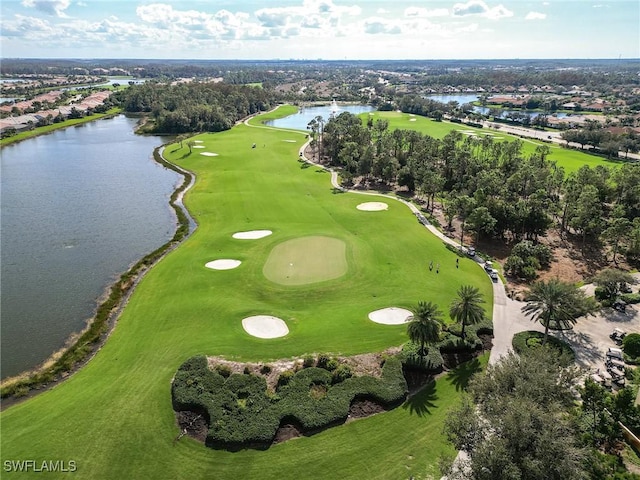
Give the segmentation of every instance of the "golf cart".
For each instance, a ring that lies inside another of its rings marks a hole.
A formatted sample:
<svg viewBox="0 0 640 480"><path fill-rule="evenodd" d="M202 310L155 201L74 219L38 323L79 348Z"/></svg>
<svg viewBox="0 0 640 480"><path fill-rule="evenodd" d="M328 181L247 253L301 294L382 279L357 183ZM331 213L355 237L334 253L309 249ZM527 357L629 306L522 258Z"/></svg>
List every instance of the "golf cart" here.
<svg viewBox="0 0 640 480"><path fill-rule="evenodd" d="M618 299L612 304L612 308L615 310L622 312L625 312L626 310L626 306L627 304L623 301L619 299Z"/></svg>
<svg viewBox="0 0 640 480"><path fill-rule="evenodd" d="M617 348L610 347L606 353L607 361L610 359L616 359L620 361L624 361L623 353L621 349Z"/></svg>
<svg viewBox="0 0 640 480"><path fill-rule="evenodd" d="M605 364L607 368L607 369L614 368L624 371L625 365L624 361L615 358L609 357L607 357Z"/></svg>
<svg viewBox="0 0 640 480"><path fill-rule="evenodd" d="M612 340L617 344L621 344L623 340L626 335L626 332L618 328L614 328L613 332L609 335Z"/></svg>

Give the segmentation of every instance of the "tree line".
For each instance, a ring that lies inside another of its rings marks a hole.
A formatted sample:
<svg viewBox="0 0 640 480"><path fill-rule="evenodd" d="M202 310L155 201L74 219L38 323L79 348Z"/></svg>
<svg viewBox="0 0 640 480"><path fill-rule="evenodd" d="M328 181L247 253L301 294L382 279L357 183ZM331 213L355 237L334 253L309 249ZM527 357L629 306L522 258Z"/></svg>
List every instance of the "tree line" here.
<svg viewBox="0 0 640 480"><path fill-rule="evenodd" d="M534 243L555 224L563 236L571 235L580 240L583 248L588 244L609 243L612 247L614 263L622 250L632 260L640 260L640 164L625 163L618 168L584 166L569 175L549 158L550 148L545 145L537 146L533 153L525 154L522 140L500 141L490 136L466 136L454 129L440 140L412 130L390 129L387 120L368 120L365 125L357 116L345 112L327 122L317 118L309 126L313 136L312 143L318 157L339 169L346 184L361 183L365 185L400 187L424 200L426 210L432 211L438 198L450 230L455 217L461 222L461 240L466 230L473 231L477 240L482 237L497 238L514 243L526 240ZM542 262L549 259L548 252L538 252Z"/></svg>
<svg viewBox="0 0 640 480"><path fill-rule="evenodd" d="M153 121L150 131L154 133L167 133L176 134L209 131L215 132L229 129L239 120L249 115L270 109L277 102L275 92L256 87L195 81L193 82L173 84L154 82L148 82L130 87L113 95L126 112L148 114Z"/></svg>

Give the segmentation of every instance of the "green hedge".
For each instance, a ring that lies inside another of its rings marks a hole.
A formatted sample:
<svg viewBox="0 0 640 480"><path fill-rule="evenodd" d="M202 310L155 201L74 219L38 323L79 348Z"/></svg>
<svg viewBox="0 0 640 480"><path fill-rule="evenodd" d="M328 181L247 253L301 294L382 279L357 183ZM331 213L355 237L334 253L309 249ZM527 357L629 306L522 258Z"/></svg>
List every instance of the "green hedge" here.
<svg viewBox="0 0 640 480"><path fill-rule="evenodd" d="M193 357L185 362L178 370L172 384L172 400L175 411L188 410L205 413L210 424L206 442L210 447L232 449L250 447L261 447L270 445L283 420L297 422L305 432L313 432L346 420L352 402L358 398L370 398L386 406L393 406L405 399L407 392L407 385L402 372L402 363L396 358L389 358L383 366L381 378L365 376L347 378L334 385L335 379L331 372L323 368L309 367L296 372L286 385L279 386L274 395L268 395L265 377L248 374L232 374L226 379L218 373L209 369L205 357ZM313 388L320 392L327 392L323 395L310 395Z"/></svg>
<svg viewBox="0 0 640 480"><path fill-rule="evenodd" d="M635 304L640 303L640 293L628 293L620 295L620 299L624 301L625 303L630 304Z"/></svg>
<svg viewBox="0 0 640 480"><path fill-rule="evenodd" d="M512 341L512 345L516 353L523 354L532 348L541 348L544 337L543 332L533 331L525 331L515 334ZM548 336L547 342L546 346L558 352L558 354L566 356L566 362L567 364L575 362L575 353L569 344L552 336Z"/></svg>

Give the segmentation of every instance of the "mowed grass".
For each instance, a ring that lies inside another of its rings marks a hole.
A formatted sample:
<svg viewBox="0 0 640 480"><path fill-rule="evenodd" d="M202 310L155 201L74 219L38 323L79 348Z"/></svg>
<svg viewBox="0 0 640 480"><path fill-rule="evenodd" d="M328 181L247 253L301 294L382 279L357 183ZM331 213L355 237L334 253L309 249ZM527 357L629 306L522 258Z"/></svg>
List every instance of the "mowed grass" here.
<svg viewBox="0 0 640 480"><path fill-rule="evenodd" d="M248 450L234 453L212 450L188 438L173 442L178 433L171 404L169 384L177 368L186 359L196 354L220 355L241 360L266 361L317 352L345 354L379 351L407 340L404 326L377 325L366 318L370 311L390 306L411 308L420 300L434 301L445 311L461 284L477 285L487 300L486 310L492 312L492 286L482 268L465 258L456 270L454 254L417 222L406 206L389 199L387 212L361 212L355 206L371 197L332 192L328 173L298 162L298 150L306 135L241 125L223 133L197 136L204 149L168 146L166 156L196 173L197 182L184 201L200 225L193 235L152 269L136 288L112 335L97 355L83 368L60 385L2 413L1 460L74 460L78 468L75 478L268 479L305 478L404 478L412 474L435 474L438 455L454 453L442 436L442 423L461 386L457 375L442 379L401 408L260 451ZM267 280L262 271L271 250L284 241L307 236L327 236L345 242L348 272L339 278L309 285L285 286ZM267 341L248 336L240 326L243 317L259 314L275 315L287 321L290 332L286 337ZM205 268L206 262L221 258L235 258L244 262L235 270L217 271ZM233 240L234 232L269 229L274 234L259 240ZM428 270L429 261L441 263L440 274ZM218 152L217 157L205 157L201 152Z"/></svg>
<svg viewBox="0 0 640 480"><path fill-rule="evenodd" d="M340 277L348 272L348 264L346 254L346 244L341 240L324 236L312 236L295 238L279 244L271 251L264 265L263 272L266 278L281 285L300 285L320 282Z"/></svg>
<svg viewBox="0 0 640 480"><path fill-rule="evenodd" d="M390 129L399 129L414 130L435 138L441 139L452 130L464 132L473 132L479 136L490 135L497 141L507 140L512 141L518 137L492 129L473 127L445 121L438 122L425 117L398 112L381 112L378 111L360 115L365 121L369 116L375 120L384 119L388 121ZM545 145L549 147L550 151L548 159L556 162L558 166L563 168L567 174L577 171L581 167L585 165L593 168L599 165L616 168L620 166L621 162L608 161L604 158L576 150L564 148L556 144L547 143L528 138L520 138L523 142L523 156L527 156L533 153L538 145Z"/></svg>

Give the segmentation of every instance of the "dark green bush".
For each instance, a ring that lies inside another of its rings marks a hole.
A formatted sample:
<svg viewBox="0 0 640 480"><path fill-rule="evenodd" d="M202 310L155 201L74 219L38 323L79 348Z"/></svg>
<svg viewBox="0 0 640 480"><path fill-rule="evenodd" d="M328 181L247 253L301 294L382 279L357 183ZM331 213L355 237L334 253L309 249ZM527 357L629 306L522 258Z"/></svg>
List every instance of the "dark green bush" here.
<svg viewBox="0 0 640 480"><path fill-rule="evenodd" d="M293 377L295 373L293 370L288 370L281 373L278 379L278 387L284 386L289 384L290 381Z"/></svg>
<svg viewBox="0 0 640 480"><path fill-rule="evenodd" d="M602 287L597 287L595 288L594 293L595 298L600 301L604 300L608 298L608 294L606 290Z"/></svg>
<svg viewBox="0 0 640 480"><path fill-rule="evenodd" d="M628 304L635 304L640 303L640 293L626 293L621 295L620 296L621 300Z"/></svg>
<svg viewBox="0 0 640 480"><path fill-rule="evenodd" d="M249 446L263 446L271 443L279 426L284 419L298 423L306 431L313 431L345 420L352 402L358 398L368 398L387 406L396 405L406 397L407 385L402 372L402 365L397 358L389 358L383 365L381 379L369 376L349 377L332 386L333 377L339 373L344 376L351 372L346 365L337 368L333 375L326 369L311 367L295 372L285 372L289 378L287 384L279 387L277 396L271 398L267 395L266 382L263 377L255 375L233 374L226 379L216 371L210 370L203 356L186 361L177 371L172 386L172 399L175 410L188 410L205 413L209 423L209 430L206 441L207 445L218 448L241 448Z"/></svg>
<svg viewBox="0 0 640 480"><path fill-rule="evenodd" d="M542 348L542 344L544 337L543 333L536 331L524 331L514 335L512 342L513 347L515 352L519 354L526 354L528 350L536 348ZM575 354L571 346L567 343L552 336L548 336L545 348L548 348L564 358L563 364L569 365L575 361Z"/></svg>
<svg viewBox="0 0 640 480"><path fill-rule="evenodd" d="M632 358L640 357L640 333L629 333L623 340L623 350L625 354Z"/></svg>
<svg viewBox="0 0 640 480"><path fill-rule="evenodd" d="M310 355L306 355L303 359L303 368L308 368L314 365L314 357Z"/></svg>
<svg viewBox="0 0 640 480"><path fill-rule="evenodd" d="M215 365L215 370L222 376L226 378L230 376L232 372L231 371L230 367L226 365Z"/></svg>
<svg viewBox="0 0 640 480"><path fill-rule="evenodd" d="M333 384L339 383L343 381L352 376L352 372L349 366L345 364L341 364L333 371L332 380Z"/></svg>
<svg viewBox="0 0 640 480"><path fill-rule="evenodd" d="M325 367L324 368L331 372L337 369L339 365L339 361L334 358L333 358L327 362Z"/></svg>
<svg viewBox="0 0 640 480"><path fill-rule="evenodd" d="M443 364L443 359L439 349L435 346L429 346L426 355L421 356L419 353L420 348L420 344L412 342L408 342L402 346L402 350L397 356L406 368L428 372L438 372L442 370Z"/></svg>
<svg viewBox="0 0 640 480"><path fill-rule="evenodd" d="M265 364L260 368L260 372L262 375L266 375L270 373L272 370L271 366Z"/></svg>
<svg viewBox="0 0 640 480"><path fill-rule="evenodd" d="M330 359L329 355L325 354L319 354L317 359L317 363L316 364L318 368L325 368L326 370L327 365L330 360Z"/></svg>

